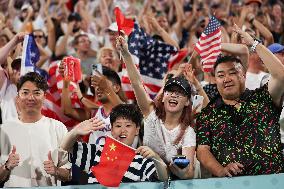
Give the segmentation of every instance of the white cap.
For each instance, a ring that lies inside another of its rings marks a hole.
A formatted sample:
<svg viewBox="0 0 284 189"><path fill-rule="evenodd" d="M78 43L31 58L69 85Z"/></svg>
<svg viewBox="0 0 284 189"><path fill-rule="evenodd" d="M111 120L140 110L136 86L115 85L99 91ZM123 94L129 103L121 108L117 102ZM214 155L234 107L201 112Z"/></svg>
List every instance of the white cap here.
<svg viewBox="0 0 284 189"><path fill-rule="evenodd" d="M111 31L118 32L118 27L116 22L113 22L107 29L107 31Z"/></svg>
<svg viewBox="0 0 284 189"><path fill-rule="evenodd" d="M22 5L21 9L22 11L29 8L30 6L31 5L26 3Z"/></svg>

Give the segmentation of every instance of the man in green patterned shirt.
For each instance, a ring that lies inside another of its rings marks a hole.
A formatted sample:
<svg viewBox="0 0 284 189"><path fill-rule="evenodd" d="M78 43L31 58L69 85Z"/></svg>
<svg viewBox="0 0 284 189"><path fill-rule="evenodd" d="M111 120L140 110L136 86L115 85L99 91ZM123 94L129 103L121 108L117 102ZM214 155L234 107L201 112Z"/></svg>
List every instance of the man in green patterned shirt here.
<svg viewBox="0 0 284 189"><path fill-rule="evenodd" d="M284 91L283 83L284 81L284 67L279 60L264 46L254 39L247 33L235 26L234 31L238 33L246 45L250 46L251 51L256 51L271 74L271 77L268 83L262 87L253 91L245 89L245 69L240 60L235 57L231 56L220 57L214 66L214 70L217 86L220 96L211 101L208 105L197 118L196 128L197 132L197 156L202 165L207 169L215 176L221 177L228 176L268 174L283 172L284 168L284 164L279 131L280 130L278 122L281 110L281 97Z"/></svg>

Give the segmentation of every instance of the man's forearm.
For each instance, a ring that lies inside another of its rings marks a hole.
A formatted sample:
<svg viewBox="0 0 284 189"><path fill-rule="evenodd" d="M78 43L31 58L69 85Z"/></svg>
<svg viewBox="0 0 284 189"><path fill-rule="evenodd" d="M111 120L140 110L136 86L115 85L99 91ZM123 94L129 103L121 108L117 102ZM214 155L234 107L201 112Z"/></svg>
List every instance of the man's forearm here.
<svg viewBox="0 0 284 189"><path fill-rule="evenodd" d="M0 168L0 182L4 182L9 176L10 175L10 171L5 168L5 165L1 165Z"/></svg>
<svg viewBox="0 0 284 189"><path fill-rule="evenodd" d="M223 171L224 167L218 162L211 152L207 149L197 149L197 155L198 159L203 166L214 175L220 177L225 176L224 174L223 176Z"/></svg>

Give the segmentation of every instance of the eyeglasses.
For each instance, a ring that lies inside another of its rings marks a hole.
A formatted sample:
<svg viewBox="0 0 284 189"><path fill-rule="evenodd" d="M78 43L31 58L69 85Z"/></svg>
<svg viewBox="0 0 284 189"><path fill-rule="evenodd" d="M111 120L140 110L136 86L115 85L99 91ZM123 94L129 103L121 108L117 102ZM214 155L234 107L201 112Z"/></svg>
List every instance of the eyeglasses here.
<svg viewBox="0 0 284 189"><path fill-rule="evenodd" d="M18 93L19 97L25 99L31 97L29 96L33 96L33 98L37 99L41 98L44 94L45 93L41 90L37 90L31 91L27 90L23 89L25 90L20 90Z"/></svg>
<svg viewBox="0 0 284 189"><path fill-rule="evenodd" d="M34 35L34 38L43 38L45 36L41 35Z"/></svg>
<svg viewBox="0 0 284 189"><path fill-rule="evenodd" d="M92 41L89 40L80 40L82 41L78 41L78 43L87 43L85 42L89 43Z"/></svg>
<svg viewBox="0 0 284 189"><path fill-rule="evenodd" d="M165 90L164 95L169 96L173 95L174 94L177 98L181 98L186 97L186 95L180 92L176 91L166 91Z"/></svg>

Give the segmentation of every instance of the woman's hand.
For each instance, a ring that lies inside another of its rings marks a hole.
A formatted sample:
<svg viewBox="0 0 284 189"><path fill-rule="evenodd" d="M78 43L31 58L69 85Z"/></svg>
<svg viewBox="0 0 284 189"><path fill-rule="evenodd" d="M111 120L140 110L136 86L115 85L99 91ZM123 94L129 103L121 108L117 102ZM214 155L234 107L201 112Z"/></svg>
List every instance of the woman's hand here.
<svg viewBox="0 0 284 189"><path fill-rule="evenodd" d="M181 179L188 179L189 177L188 175L190 167L190 164L188 164L188 166L184 168L180 168L176 165L173 163L172 162L169 166L170 171L175 175Z"/></svg>
<svg viewBox="0 0 284 189"><path fill-rule="evenodd" d="M152 149L147 146L139 146L141 147L137 148L136 153L138 153L142 156L147 159L149 159L153 158L159 160L160 158Z"/></svg>
<svg viewBox="0 0 284 189"><path fill-rule="evenodd" d="M122 54L127 54L129 53L128 46L128 45L125 39L121 36L120 36L116 38L116 46L117 50L122 52Z"/></svg>

